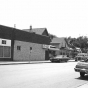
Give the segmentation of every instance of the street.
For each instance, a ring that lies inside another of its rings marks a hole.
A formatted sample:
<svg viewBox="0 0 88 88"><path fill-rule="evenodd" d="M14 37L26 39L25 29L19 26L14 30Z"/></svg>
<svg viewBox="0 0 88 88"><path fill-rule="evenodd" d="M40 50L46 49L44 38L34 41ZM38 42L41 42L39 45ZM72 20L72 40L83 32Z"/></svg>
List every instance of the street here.
<svg viewBox="0 0 88 88"><path fill-rule="evenodd" d="M77 63L78 62L74 62L60 63L53 63L50 62L46 63L37 63L25 64L9 65L0 65L0 88L76 88L88 82L88 76L87 76L84 78L80 78L80 77L79 73L75 72L74 69L74 68Z"/></svg>

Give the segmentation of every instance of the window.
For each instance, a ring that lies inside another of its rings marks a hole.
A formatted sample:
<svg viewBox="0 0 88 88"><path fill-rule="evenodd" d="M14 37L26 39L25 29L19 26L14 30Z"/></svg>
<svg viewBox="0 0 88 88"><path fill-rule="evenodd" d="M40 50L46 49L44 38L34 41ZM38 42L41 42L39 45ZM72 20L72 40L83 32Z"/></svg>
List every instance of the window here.
<svg viewBox="0 0 88 88"><path fill-rule="evenodd" d="M0 58L10 58L11 56L11 47L7 46L0 46Z"/></svg>
<svg viewBox="0 0 88 88"><path fill-rule="evenodd" d="M3 46L0 46L0 57L3 57Z"/></svg>
<svg viewBox="0 0 88 88"><path fill-rule="evenodd" d="M3 49L4 53L4 57L10 57L10 47L6 46L4 46L4 51Z"/></svg>
<svg viewBox="0 0 88 88"><path fill-rule="evenodd" d="M2 44L6 44L6 40L2 40Z"/></svg>
<svg viewBox="0 0 88 88"><path fill-rule="evenodd" d="M21 46L17 46L17 50L21 51L19 50L21 50Z"/></svg>
<svg viewBox="0 0 88 88"><path fill-rule="evenodd" d="M30 50L32 50L32 47L30 47Z"/></svg>

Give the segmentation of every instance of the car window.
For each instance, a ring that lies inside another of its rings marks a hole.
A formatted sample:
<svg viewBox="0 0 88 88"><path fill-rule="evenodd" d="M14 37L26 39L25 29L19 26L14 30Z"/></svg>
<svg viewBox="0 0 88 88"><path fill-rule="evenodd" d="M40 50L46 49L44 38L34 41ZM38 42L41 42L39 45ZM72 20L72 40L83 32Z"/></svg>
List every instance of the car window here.
<svg viewBox="0 0 88 88"><path fill-rule="evenodd" d="M87 62L88 64L88 58L86 59L81 60L81 62Z"/></svg>

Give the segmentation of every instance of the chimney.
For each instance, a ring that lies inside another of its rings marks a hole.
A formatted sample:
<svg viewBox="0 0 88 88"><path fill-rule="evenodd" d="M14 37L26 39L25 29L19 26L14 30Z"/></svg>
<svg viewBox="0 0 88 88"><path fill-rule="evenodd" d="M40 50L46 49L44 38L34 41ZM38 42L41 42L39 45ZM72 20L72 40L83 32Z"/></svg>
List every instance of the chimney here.
<svg viewBox="0 0 88 88"><path fill-rule="evenodd" d="M16 28L16 24L14 24L14 28Z"/></svg>
<svg viewBox="0 0 88 88"><path fill-rule="evenodd" d="M32 26L30 24L30 32L32 32Z"/></svg>
<svg viewBox="0 0 88 88"><path fill-rule="evenodd" d="M32 25L30 25L29 32L34 33L32 29Z"/></svg>

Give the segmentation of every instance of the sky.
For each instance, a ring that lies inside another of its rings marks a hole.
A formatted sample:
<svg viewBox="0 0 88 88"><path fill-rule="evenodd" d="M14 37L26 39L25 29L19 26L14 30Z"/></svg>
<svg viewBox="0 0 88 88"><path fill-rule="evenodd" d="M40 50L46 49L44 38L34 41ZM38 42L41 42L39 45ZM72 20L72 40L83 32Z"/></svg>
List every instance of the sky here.
<svg viewBox="0 0 88 88"><path fill-rule="evenodd" d="M0 24L3 25L7 26L14 27L14 24L16 24L16 28L21 29L29 29L30 25L32 25L32 28L47 28L47 29L49 33L57 36L58 37L74 37L76 38L80 36L88 36L88 4L88 0L0 0Z"/></svg>

